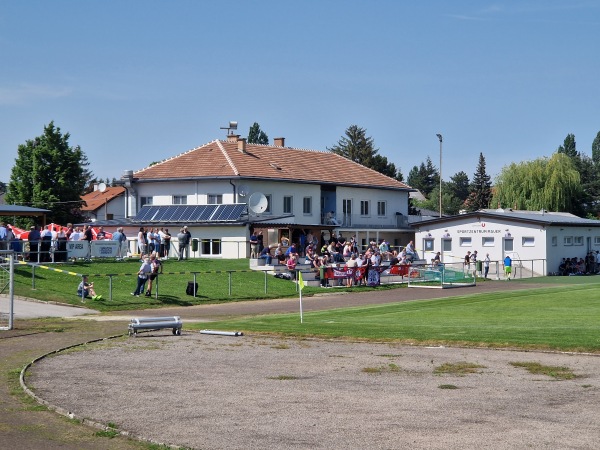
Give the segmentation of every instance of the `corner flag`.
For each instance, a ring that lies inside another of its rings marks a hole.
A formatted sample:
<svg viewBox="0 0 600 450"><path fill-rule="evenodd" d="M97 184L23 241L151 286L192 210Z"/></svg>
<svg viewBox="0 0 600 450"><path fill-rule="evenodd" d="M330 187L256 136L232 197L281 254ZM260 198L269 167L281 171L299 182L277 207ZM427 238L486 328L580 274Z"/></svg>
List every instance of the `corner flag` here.
<svg viewBox="0 0 600 450"><path fill-rule="evenodd" d="M305 284L302 276L302 272L299 271L298 274L298 284L300 288L300 290L303 290L305 286Z"/></svg>

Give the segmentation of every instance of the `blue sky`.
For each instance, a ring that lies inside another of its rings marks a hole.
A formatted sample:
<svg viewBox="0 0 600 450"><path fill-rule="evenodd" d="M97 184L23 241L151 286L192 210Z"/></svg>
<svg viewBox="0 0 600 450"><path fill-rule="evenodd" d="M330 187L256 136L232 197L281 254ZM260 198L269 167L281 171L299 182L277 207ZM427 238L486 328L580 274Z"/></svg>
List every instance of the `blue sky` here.
<svg viewBox="0 0 600 450"><path fill-rule="evenodd" d="M244 138L255 120L271 138L285 136L287 146L323 150L337 142L348 126L355 124L366 129L380 151L406 175L429 156L439 166L439 144L435 133L443 134L443 179L463 170L472 178L481 151L486 159L488 173L493 176L510 163L551 155L569 133L575 134L578 150L591 156L591 143L600 129L600 63L597 32L600 27L600 2L588 0L488 1L363 1L345 0L269 1L233 0L226 2L191 0L95 1L65 0L4 2L0 5L0 151L0 181L8 182L19 144L42 134L50 120L71 136L69 144L82 146L97 177L119 178L125 169L136 170L226 135L220 128L235 119Z"/></svg>

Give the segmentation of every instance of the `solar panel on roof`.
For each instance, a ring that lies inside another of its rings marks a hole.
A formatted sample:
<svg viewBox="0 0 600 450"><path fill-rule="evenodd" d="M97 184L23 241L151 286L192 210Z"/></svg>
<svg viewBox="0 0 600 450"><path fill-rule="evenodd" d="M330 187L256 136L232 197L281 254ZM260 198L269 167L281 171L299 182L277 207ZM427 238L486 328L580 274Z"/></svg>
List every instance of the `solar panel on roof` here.
<svg viewBox="0 0 600 450"><path fill-rule="evenodd" d="M206 207L201 211L199 213L196 219L198 221L209 221L214 212L217 208L217 205L206 205Z"/></svg>
<svg viewBox="0 0 600 450"><path fill-rule="evenodd" d="M148 218L152 216L155 212L155 207L149 206L143 206L138 212L134 220L139 221L143 221L148 220Z"/></svg>
<svg viewBox="0 0 600 450"><path fill-rule="evenodd" d="M214 221L238 221L245 208L245 205L234 204L236 205L219 205L219 208L211 218Z"/></svg>
<svg viewBox="0 0 600 450"><path fill-rule="evenodd" d="M184 223L221 221L238 221L245 211L246 205L242 204L237 204L233 205L176 205L154 206L143 206L133 220L140 222Z"/></svg>

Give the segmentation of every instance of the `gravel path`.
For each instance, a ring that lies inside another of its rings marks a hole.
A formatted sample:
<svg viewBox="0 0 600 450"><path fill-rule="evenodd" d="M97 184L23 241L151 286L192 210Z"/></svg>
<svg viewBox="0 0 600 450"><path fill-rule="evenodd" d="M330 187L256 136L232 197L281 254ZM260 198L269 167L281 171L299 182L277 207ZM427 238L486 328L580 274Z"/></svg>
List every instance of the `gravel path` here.
<svg viewBox="0 0 600 450"><path fill-rule="evenodd" d="M72 352L43 360L33 367L29 384L43 398L80 416L110 423L154 441L205 449L349 449L375 448L448 449L597 448L600 437L598 414L600 410L600 358L595 356L469 349L433 348L370 343L270 338L261 336L225 337L186 332L180 338L163 331L137 337L93 345L89 351ZM524 369L510 365L516 361L532 361L555 366L568 366L580 377L557 382L547 376L530 374ZM434 374L434 369L444 363L471 362L485 367L465 376Z"/></svg>

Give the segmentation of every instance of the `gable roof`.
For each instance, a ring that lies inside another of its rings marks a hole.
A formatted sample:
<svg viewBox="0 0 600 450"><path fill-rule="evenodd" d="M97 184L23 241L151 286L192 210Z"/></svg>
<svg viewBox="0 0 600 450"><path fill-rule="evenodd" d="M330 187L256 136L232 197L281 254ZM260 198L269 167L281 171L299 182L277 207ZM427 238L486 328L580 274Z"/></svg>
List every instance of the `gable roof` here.
<svg viewBox="0 0 600 450"><path fill-rule="evenodd" d="M160 181L207 178L229 178L287 181L305 183L313 183L378 188L397 190L413 190L405 184L329 151L320 151L268 145L246 144L245 151L238 150L238 142L231 140L224 141L216 140L202 146L133 173L137 181Z"/></svg>
<svg viewBox="0 0 600 450"><path fill-rule="evenodd" d="M125 188L121 186L114 187L107 187L104 192L97 190L84 195L81 198L85 203L81 208L82 211L95 211L106 203L117 197L121 195L125 192Z"/></svg>
<svg viewBox="0 0 600 450"><path fill-rule="evenodd" d="M531 211L521 210L503 209L493 210L485 209L474 212L422 221L415 225L422 226L426 224L439 224L462 220L466 218L474 218L478 219L483 218L490 220L496 219L509 220L516 222L548 226L552 225L557 226L579 226L600 227L600 220L581 218L572 214L561 212Z"/></svg>

